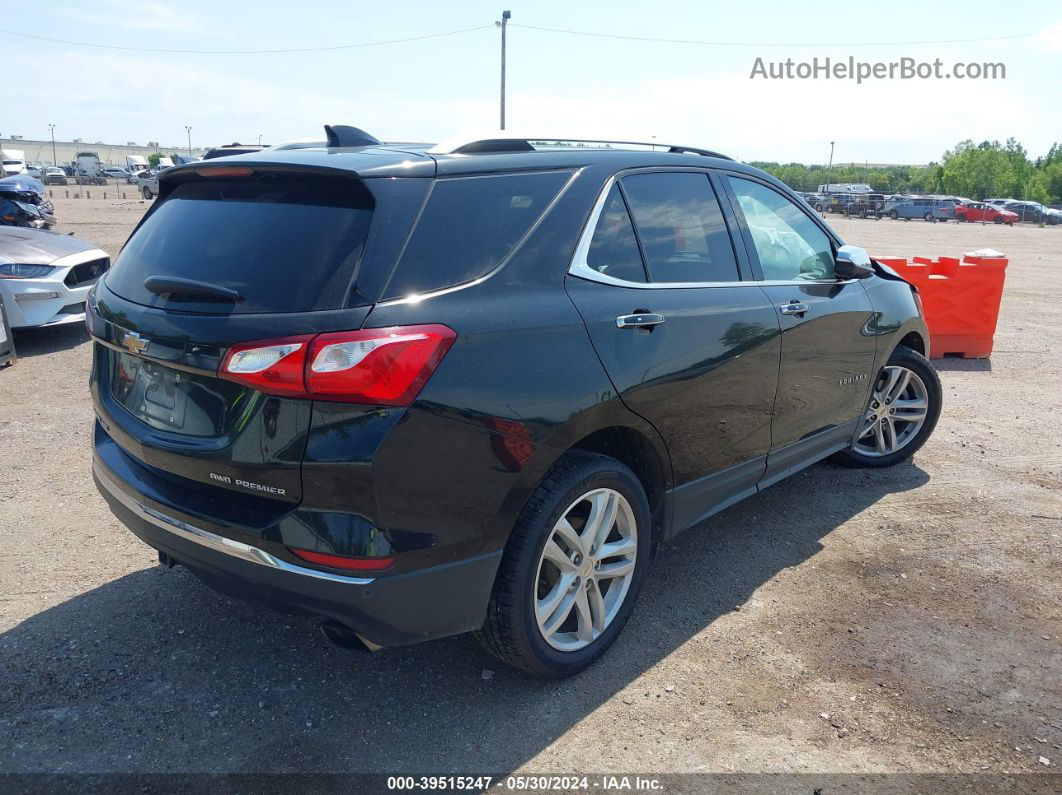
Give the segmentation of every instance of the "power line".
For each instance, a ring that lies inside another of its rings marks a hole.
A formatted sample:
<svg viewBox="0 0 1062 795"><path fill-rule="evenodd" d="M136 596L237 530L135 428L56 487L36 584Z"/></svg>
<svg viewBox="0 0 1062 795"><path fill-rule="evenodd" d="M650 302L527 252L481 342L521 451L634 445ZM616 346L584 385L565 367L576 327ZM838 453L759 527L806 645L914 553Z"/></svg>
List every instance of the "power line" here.
<svg viewBox="0 0 1062 795"><path fill-rule="evenodd" d="M875 42L738 42L652 37L528 25L509 22L510 26L541 32L639 42L726 47L829 47L843 45L848 47L911 46L980 43L1032 38L1043 35L1043 31L999 36L934 40ZM489 24L455 30L395 39L315 47L247 50L209 50L141 47L60 39L4 29L0 29L0 33L22 38L64 45L122 51L173 54L229 55L289 54L333 51L398 44L451 36L488 29L494 26Z"/></svg>
<svg viewBox="0 0 1062 795"><path fill-rule="evenodd" d="M493 24L479 26L450 31L396 39L327 46L281 49L241 50L204 50L153 48L115 45L59 39L2 29L0 33L18 37L58 44L113 50L176 54L233 55L283 54L331 51L404 43L457 35L492 28Z"/></svg>
<svg viewBox="0 0 1062 795"><path fill-rule="evenodd" d="M1043 35L1043 31L1002 36L959 39L888 42L875 41L869 42L834 41L828 42L740 42L661 38L565 29L510 23L511 26L535 31L601 38L658 43L717 46L722 47L829 47L833 46L860 47L883 46L909 46L988 42L1028 38Z"/></svg>

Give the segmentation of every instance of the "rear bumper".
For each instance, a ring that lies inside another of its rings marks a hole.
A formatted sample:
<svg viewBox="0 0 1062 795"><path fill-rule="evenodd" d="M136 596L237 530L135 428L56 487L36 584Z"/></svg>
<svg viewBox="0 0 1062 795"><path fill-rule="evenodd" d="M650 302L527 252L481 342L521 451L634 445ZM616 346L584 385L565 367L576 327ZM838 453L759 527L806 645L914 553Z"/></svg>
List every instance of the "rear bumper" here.
<svg viewBox="0 0 1062 795"><path fill-rule="evenodd" d="M93 466L94 481L116 517L144 542L178 562L218 590L280 609L338 621L375 646L404 645L474 630L481 626L502 552L495 553L397 575L372 577L347 576L296 565L279 559L264 550L195 526L123 487L121 480L96 456Z"/></svg>

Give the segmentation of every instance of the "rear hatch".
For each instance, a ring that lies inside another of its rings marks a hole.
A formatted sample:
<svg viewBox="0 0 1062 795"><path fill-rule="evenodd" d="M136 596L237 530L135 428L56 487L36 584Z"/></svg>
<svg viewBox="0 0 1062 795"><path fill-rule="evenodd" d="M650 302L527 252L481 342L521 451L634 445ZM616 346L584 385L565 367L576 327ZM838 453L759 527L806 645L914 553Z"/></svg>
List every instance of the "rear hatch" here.
<svg viewBox="0 0 1062 795"><path fill-rule="evenodd" d="M267 523L270 514L287 511L302 498L300 464L311 419L312 401L272 395L218 376L226 351L240 343L327 331L360 329L372 305L353 288L356 272L364 262L376 199L354 172L234 169L207 177L208 169L189 169L163 189L163 198L148 213L94 293L90 322L95 341L93 395L106 439L96 447L102 458L130 456L136 461L104 460L113 468L141 467L138 477L157 480L157 493L166 492L165 482L182 486L168 491L198 504L178 506L193 513L222 494L242 493Z"/></svg>

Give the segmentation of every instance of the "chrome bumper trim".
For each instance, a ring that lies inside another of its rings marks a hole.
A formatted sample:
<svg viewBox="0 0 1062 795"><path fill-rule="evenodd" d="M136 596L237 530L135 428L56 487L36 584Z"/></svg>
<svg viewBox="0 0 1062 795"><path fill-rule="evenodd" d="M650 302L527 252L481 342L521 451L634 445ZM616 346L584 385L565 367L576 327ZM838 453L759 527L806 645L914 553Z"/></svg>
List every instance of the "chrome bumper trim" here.
<svg viewBox="0 0 1062 795"><path fill-rule="evenodd" d="M98 460L93 462L93 471L99 483L116 499L128 509L153 525L183 539L233 557L289 573L342 584L363 586L373 583L375 579L340 575L295 565L279 559L261 549L205 530L146 506L133 498L120 489L107 469Z"/></svg>

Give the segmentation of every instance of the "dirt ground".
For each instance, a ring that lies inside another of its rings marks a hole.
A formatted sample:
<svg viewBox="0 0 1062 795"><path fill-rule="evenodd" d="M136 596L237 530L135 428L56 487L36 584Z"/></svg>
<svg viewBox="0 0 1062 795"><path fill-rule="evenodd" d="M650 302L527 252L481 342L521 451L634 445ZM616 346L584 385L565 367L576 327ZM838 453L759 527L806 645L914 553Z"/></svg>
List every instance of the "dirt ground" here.
<svg viewBox="0 0 1062 795"><path fill-rule="evenodd" d="M326 642L311 621L287 617L217 595L180 568L168 570L109 514L90 477L89 345L81 327L20 333L18 365L0 372L0 435L4 459L0 501L0 772L429 772L833 772L1050 773L1062 767L1062 432L1059 417L1062 382L1062 229L839 220L840 235L876 254L953 255L988 246L1012 257L992 360L939 360L946 402L937 432L913 461L887 471L846 470L822 463L722 513L663 548L633 617L610 654L590 670L566 682L542 683L508 671L464 637L370 655L342 650ZM147 204L130 200L57 200L62 227L115 254Z"/></svg>

